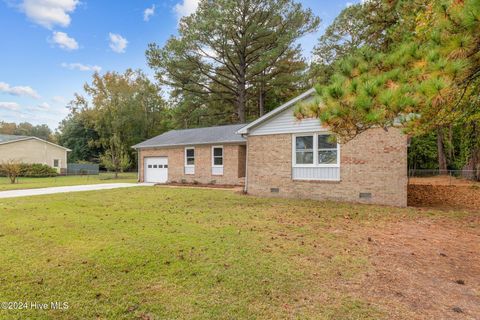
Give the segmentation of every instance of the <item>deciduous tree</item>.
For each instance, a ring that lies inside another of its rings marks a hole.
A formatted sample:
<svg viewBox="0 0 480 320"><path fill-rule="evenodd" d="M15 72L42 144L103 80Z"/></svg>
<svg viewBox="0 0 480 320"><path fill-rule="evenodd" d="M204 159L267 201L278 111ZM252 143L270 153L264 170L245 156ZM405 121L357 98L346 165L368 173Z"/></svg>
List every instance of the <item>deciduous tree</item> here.
<svg viewBox="0 0 480 320"><path fill-rule="evenodd" d="M154 84L140 71L128 70L121 74L116 72L108 72L102 75L95 73L92 82L84 85L86 97L78 93L70 104L71 113L60 128L59 139L71 148L77 156L77 160L88 160L95 159L117 173L135 163L135 156L131 146L156 135L168 129L170 125L170 118L167 106L161 95L160 88Z"/></svg>

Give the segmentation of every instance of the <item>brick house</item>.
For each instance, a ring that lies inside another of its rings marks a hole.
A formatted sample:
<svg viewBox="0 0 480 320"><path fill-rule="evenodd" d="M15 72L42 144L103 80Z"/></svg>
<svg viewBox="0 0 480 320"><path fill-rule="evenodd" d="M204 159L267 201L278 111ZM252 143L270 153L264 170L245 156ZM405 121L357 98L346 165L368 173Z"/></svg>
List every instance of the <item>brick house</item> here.
<svg viewBox="0 0 480 320"><path fill-rule="evenodd" d="M301 198L383 204L403 207L407 205L407 137L397 128L391 128L387 131L379 128L367 130L346 144L338 144L327 128L322 126L318 119L307 119L299 120L294 117L293 110L296 103L312 98L315 90L312 89L279 107L247 125L239 125L171 131L135 146L139 152L139 181L147 181L153 166L168 165L159 182L183 181L188 182L231 184L244 184L246 193L262 196ZM163 157L162 164L157 161L158 157Z"/></svg>
<svg viewBox="0 0 480 320"><path fill-rule="evenodd" d="M228 125L213 127L178 130L173 130L133 146L138 150L139 176L139 181L143 182L164 183L170 182L212 184L239 185L244 183L246 159L246 139L235 133L245 125Z"/></svg>

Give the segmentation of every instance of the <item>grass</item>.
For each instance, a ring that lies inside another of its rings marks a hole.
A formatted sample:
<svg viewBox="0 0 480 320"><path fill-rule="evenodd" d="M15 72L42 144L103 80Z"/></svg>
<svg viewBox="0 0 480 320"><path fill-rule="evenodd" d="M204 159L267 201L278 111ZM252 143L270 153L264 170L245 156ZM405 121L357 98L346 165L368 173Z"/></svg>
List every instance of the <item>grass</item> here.
<svg viewBox="0 0 480 320"><path fill-rule="evenodd" d="M393 216L412 217L418 214L415 210L309 201L255 198L221 190L183 189L154 187L136 188L0 200L0 249L2 256L0 267L0 301L12 301L49 303L53 301L68 302L69 310L0 310L0 319L26 318L45 319L270 319L292 318L339 319L369 319L388 318L388 312L374 307L341 285L359 279L370 269L365 239L352 230L352 226L378 226ZM434 217L445 213L441 212L423 211L424 215Z"/></svg>
<svg viewBox="0 0 480 320"><path fill-rule="evenodd" d="M52 187L67 186L89 184L111 183L137 182L137 173L120 173L118 179L114 179L114 173L101 173L98 175L70 176L63 176L43 178L24 178L22 177L18 179L18 183L11 184L9 179L5 177L0 177L0 191L24 189L39 188Z"/></svg>

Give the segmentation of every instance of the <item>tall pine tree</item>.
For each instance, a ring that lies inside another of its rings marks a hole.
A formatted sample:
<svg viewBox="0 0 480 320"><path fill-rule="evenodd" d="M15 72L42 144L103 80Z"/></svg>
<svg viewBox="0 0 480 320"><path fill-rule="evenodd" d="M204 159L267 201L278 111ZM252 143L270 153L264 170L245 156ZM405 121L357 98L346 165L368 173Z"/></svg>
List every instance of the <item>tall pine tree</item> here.
<svg viewBox="0 0 480 320"><path fill-rule="evenodd" d="M296 73L292 68L297 65L301 70L306 67L296 63L299 59L293 52L299 49L295 42L302 36L316 30L320 20L313 13L292 0L219 0L215 1L201 0L197 10L193 15L183 18L180 24L178 36L170 38L163 48L151 43L147 52L148 63L155 71L160 82L173 88L179 96L183 92L201 101L199 107L211 107L212 104L223 105L225 110L233 110L235 122L246 122L248 114L248 101L257 96L263 105L259 113L265 112L265 103L266 86L272 83L282 75ZM280 65L289 59L293 62L289 69Z"/></svg>

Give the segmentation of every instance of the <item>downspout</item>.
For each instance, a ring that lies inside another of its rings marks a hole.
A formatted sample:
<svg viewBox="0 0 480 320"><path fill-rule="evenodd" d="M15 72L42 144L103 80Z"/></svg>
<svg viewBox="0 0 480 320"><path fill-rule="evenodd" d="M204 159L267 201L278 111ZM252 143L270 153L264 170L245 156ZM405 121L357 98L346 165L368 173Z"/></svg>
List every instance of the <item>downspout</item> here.
<svg viewBox="0 0 480 320"><path fill-rule="evenodd" d="M249 146L248 139L248 134L242 134L242 138L243 136L246 140L246 153L245 174L245 178L244 193L248 193L248 153Z"/></svg>
<svg viewBox="0 0 480 320"><path fill-rule="evenodd" d="M140 183L140 167L141 169L140 162L140 149L137 149L137 183Z"/></svg>

